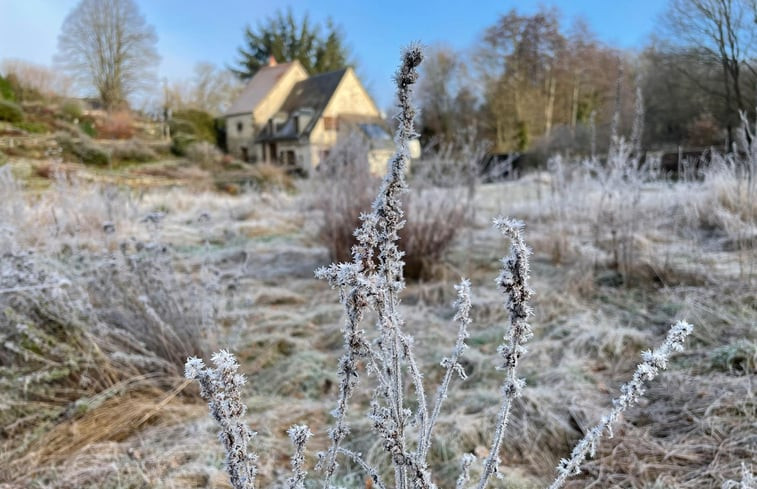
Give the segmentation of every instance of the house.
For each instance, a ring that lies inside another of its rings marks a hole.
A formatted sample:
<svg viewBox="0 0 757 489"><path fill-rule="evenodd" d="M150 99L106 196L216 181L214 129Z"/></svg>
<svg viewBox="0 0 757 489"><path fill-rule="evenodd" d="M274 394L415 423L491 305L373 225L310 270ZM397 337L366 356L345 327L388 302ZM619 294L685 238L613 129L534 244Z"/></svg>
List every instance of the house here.
<svg viewBox="0 0 757 489"><path fill-rule="evenodd" d="M297 82L307 79L308 75L299 62L295 61L290 63L278 64L271 58L268 65L260 69L248 83L224 116L226 124L227 149L230 153L246 161L259 161L263 159L261 154L255 151L254 141L261 128L269 121L281 106Z"/></svg>
<svg viewBox="0 0 757 489"><path fill-rule="evenodd" d="M351 68L309 76L298 61L279 64L271 57L268 65L258 71L225 115L228 151L235 156L249 162L268 162L285 166L291 171L307 174L314 170L338 142L350 137L360 137L365 141L372 170L381 173L392 152L391 138L377 107Z"/></svg>

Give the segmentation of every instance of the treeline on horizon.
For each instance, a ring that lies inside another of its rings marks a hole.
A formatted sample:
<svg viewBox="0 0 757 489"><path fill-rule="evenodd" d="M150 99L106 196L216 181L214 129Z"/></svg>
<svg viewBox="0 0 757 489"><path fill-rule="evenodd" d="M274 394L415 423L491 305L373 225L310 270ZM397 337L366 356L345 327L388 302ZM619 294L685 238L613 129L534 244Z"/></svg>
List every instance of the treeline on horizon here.
<svg viewBox="0 0 757 489"><path fill-rule="evenodd" d="M752 41L757 9L754 3L743 0L671 0L658 22L658 28L648 44L638 51L624 50L599 42L584 21L564 22L556 8L541 8L534 14L524 14L513 8L485 30L475 45L461 51L440 43L429 48L418 93L423 142L455 142L470 136L486 140L494 152L532 151L547 154L562 152L588 154L594 144L599 152L609 145L614 114L619 114L618 133L629 140L635 119L643 115L642 149L651 150L703 149L714 146L727 149L745 133L740 127L740 111L753 119L757 84L756 55Z"/></svg>
<svg viewBox="0 0 757 489"><path fill-rule="evenodd" d="M729 149L748 134L740 128L742 113L752 121L757 98L757 46L753 43L757 25L757 4L751 0L670 0L647 44L638 50L624 50L599 41L583 20L566 21L557 9L544 7L529 15L513 9L494 20L473 45L461 50L441 43L428 46L417 96L420 109L418 124L423 145L475 142L493 152L571 153L582 156L609 147L613 125L619 135L630 139L632 128L643 129L634 146L644 150L698 150L714 147ZM51 69L16 60L4 60L0 69L0 97L6 105L38 98L43 94L71 95L74 86L90 90L109 111L131 106L131 97L156 77L155 64L145 59L157 59L157 33L141 14L134 0L115 0L112 7L119 15L121 30L107 30L89 20L102 6L101 0L81 0L68 16L61 29L56 66ZM354 64L344 30L329 17L324 26L310 21L308 14L296 15L290 8L245 29L234 66L221 67L204 61L197 64L191 79L172 81L152 96L153 113L194 109L218 118L240 92L243 84L273 55L280 63L297 59L314 74ZM118 45L118 34L124 30L140 40L140 44L124 44L130 62L110 58L99 47L111 43ZM103 59L97 66L90 66L81 59Z"/></svg>

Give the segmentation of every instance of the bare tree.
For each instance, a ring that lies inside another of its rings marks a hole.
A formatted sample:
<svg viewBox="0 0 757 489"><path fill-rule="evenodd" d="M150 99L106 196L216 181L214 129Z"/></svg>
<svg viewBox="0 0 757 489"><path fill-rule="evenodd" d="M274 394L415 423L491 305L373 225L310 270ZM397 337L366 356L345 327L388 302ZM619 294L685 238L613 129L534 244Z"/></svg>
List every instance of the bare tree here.
<svg viewBox="0 0 757 489"><path fill-rule="evenodd" d="M128 97L155 79L154 69L159 59L156 48L157 38L154 28L146 23L134 0L81 0L65 19L59 37L57 63L81 84L94 88L106 108L110 110L128 103Z"/></svg>
<svg viewBox="0 0 757 489"><path fill-rule="evenodd" d="M173 109L196 109L204 111L216 116L221 114L228 108L244 86L240 80L230 71L219 67L209 62L199 62L194 66L193 75L190 79L175 81L169 86L165 87L166 105Z"/></svg>
<svg viewBox="0 0 757 489"><path fill-rule="evenodd" d="M422 128L421 133L424 138L424 143L433 138L438 138L445 141L455 139L464 127L459 122L459 118L465 114L460 114L460 109L469 107L457 107L463 103L472 104L463 98L458 104L458 97L466 84L464 79L466 69L461 55L448 45L438 44L427 49L419 83L419 100ZM467 93L463 92L461 97L470 97ZM471 103L475 106L475 101Z"/></svg>
<svg viewBox="0 0 757 489"><path fill-rule="evenodd" d="M756 73L751 63L755 55L753 42L754 34L754 0L672 0L663 20L673 34L671 38L676 46L693 55L694 64L705 64L713 67L718 66L721 72L722 78L720 93L725 103L724 109L730 119L727 125L729 142L733 141L732 126L731 122L739 113L749 109L744 92L748 83L744 78L744 71Z"/></svg>

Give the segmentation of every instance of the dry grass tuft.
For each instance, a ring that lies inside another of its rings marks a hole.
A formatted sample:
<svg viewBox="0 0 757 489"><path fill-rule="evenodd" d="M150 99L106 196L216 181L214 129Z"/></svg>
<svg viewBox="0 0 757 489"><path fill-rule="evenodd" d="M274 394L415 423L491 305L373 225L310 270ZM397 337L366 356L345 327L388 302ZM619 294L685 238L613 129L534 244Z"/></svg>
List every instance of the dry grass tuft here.
<svg viewBox="0 0 757 489"><path fill-rule="evenodd" d="M690 377L685 374L673 374L649 389L648 396L649 404L633 411L620 430L622 435L602 448L597 459L586 466L585 475L566 487L583 487L590 480L595 479L598 486L645 487L673 486L684 488L719 487L729 479L740 479L742 461L753 459L757 443L757 434L754 430L753 420L757 418L757 403L754 398L752 381L746 376L713 375Z"/></svg>
<svg viewBox="0 0 757 489"><path fill-rule="evenodd" d="M164 379L162 388L157 388L155 380L147 377L143 379L131 379L111 388L122 392L94 407L87 406L85 402L78 403L76 407L84 413L52 426L51 430L32 443L26 453L9 464L11 474L21 472L26 476L33 475L28 472L28 466L41 466L46 467L63 463L74 454L94 444L105 442L121 442L151 426L165 426L175 424L200 415L205 410L201 403L196 402L196 392L189 396L184 393L187 383L176 378ZM90 400L91 404L98 404L98 400ZM171 383L176 386L170 389Z"/></svg>

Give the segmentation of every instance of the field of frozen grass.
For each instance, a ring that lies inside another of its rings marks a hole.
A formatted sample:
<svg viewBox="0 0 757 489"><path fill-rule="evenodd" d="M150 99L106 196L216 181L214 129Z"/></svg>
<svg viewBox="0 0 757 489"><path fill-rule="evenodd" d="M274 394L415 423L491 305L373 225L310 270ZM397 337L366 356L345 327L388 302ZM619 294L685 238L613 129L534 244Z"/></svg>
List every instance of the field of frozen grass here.
<svg viewBox="0 0 757 489"><path fill-rule="evenodd" d="M343 309L334 290L313 277L313 270L330 262L328 250L316 242L323 212L311 203L318 181L303 182L295 192L273 190L232 195L183 187L144 189L106 186L67 174L45 190L28 191L8 166L0 168L0 310L0 485L10 487L229 487L215 428L195 385L183 379L183 361L189 355L205 356L223 346L235 353L249 382L243 392L260 459L258 481L284 484L291 447L286 432L291 425L306 422L315 435L308 447L324 450L338 387L337 366L342 346ZM567 487L665 487L720 487L729 480L740 480L757 452L755 377L757 373L757 210L753 183L725 161L697 181L648 180L627 188L613 187L584 166L565 161L516 181L477 186L471 219L427 278L407 283L400 307L429 387L437 384L445 370L438 365L455 341L454 286L463 275L471 279L473 300L469 344L461 363L469 377L451 388L429 458L440 487L454 486L463 452L485 459L501 393L496 350L509 317L493 281L509 245L489 223L500 213L524 220L526 241L532 247L533 337L519 368L528 385L516 402L501 456L506 478L492 481L493 487L544 487L553 478L555 466L607 409L619 386L630 377L642 350L661 342L670 324L681 318L697 325L686 349L651 386L641 406L631 409L581 474L568 481ZM365 413L369 394L357 393L352 399L350 448L384 471L382 442L372 434ZM334 483L346 487L369 486L359 468L346 463Z"/></svg>

